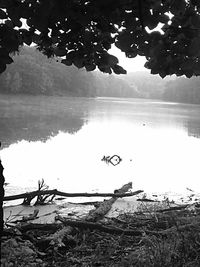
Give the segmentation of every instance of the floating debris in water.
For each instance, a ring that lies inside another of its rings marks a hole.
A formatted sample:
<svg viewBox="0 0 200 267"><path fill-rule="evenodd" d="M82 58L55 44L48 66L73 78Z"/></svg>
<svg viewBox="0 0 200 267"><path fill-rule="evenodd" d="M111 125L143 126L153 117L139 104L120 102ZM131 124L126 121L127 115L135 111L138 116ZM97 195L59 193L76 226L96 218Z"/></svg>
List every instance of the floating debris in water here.
<svg viewBox="0 0 200 267"><path fill-rule="evenodd" d="M115 155L111 156L102 156L104 157L100 160L103 161L108 164L112 164L114 166L118 165L122 160L120 157L121 156Z"/></svg>

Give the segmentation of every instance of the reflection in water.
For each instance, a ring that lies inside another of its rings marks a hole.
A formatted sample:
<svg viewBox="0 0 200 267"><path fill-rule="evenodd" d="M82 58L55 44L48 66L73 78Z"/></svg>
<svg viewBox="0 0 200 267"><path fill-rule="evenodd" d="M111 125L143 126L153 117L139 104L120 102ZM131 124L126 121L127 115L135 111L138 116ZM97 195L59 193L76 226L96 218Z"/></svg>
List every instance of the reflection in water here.
<svg viewBox="0 0 200 267"><path fill-rule="evenodd" d="M85 118L87 117L89 101L83 98L52 97L32 96L7 96L1 95L0 104L0 137L3 147L6 147L13 143L23 140L34 141L40 140L45 141L51 136L57 135L59 131L67 132L73 134L81 129L81 128L85 122Z"/></svg>
<svg viewBox="0 0 200 267"><path fill-rule="evenodd" d="M4 164L6 181L15 186L24 187L28 185L32 187L37 186L37 180L44 178L46 184L53 188L69 192L112 191L125 183L133 181L133 190L141 189L148 191L158 191L165 192L170 190L176 192L183 191L187 187L198 191L200 187L199 171L200 139L188 135L189 129L184 128L192 121L199 127L197 116L189 105L172 105L164 103L148 102L141 100L133 100L118 102L104 99L90 101L89 109L87 115L87 123L74 135L62 132L44 142L39 141L35 142L22 141L17 144L13 144L1 151L1 157ZM106 164L101 160L104 155L118 155L123 160L116 166ZM199 107L195 112L199 112Z"/></svg>
<svg viewBox="0 0 200 267"><path fill-rule="evenodd" d="M140 124L143 122L144 127L146 122L150 126L158 128L169 126L173 128L183 128L187 131L189 136L200 137L200 105L184 104L168 102L161 102L153 100L152 101L143 99L125 99L121 100L119 99L99 98L95 104L93 112L96 118L99 115L101 119L105 117L106 120L109 115L110 119L115 118L126 119L134 123Z"/></svg>
<svg viewBox="0 0 200 267"><path fill-rule="evenodd" d="M188 131L188 135L191 136L198 138L200 138L200 106L196 105L197 106L193 105L195 106L191 109L190 110L190 116L188 116L188 119L186 123L187 123L186 127Z"/></svg>

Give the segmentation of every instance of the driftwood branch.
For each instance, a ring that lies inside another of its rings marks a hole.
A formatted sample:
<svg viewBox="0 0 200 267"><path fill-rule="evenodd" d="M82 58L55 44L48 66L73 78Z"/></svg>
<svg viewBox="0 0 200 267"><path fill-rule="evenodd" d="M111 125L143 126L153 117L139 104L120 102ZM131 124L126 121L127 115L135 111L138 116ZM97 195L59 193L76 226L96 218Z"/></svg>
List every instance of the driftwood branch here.
<svg viewBox="0 0 200 267"><path fill-rule="evenodd" d="M46 224L42 223L34 223L24 222L26 223L19 224L18 223L15 227L22 232L25 232L31 230L38 230L50 232L48 231L54 231L58 230L62 228L62 225L57 223Z"/></svg>
<svg viewBox="0 0 200 267"><path fill-rule="evenodd" d="M26 193L18 194L19 195L6 196L4 197L4 201L9 201L13 200L22 199L29 197L29 196L34 197L44 195L57 195L67 197L116 197L114 198L125 197L133 196L135 195L143 192L142 190L138 190L134 192L128 193L67 193L56 190L58 189L55 189L51 190L47 190L39 191L39 190Z"/></svg>
<svg viewBox="0 0 200 267"><path fill-rule="evenodd" d="M156 212L162 212L160 213L164 212L177 211L185 209L190 205L188 204L184 204L186 205L175 206L177 207L172 207L164 209L159 210Z"/></svg>
<svg viewBox="0 0 200 267"><path fill-rule="evenodd" d="M118 198L117 194L125 194L126 192L132 188L132 184L130 181L130 183L123 185L120 189L116 190L115 191L116 194L111 198L101 203L99 207L94 210L91 210L88 215L87 218L84 219L87 221L92 221L94 222L100 220L108 213L112 206L112 205L117 199ZM133 193L135 194L134 195L138 194L138 191L137 191Z"/></svg>

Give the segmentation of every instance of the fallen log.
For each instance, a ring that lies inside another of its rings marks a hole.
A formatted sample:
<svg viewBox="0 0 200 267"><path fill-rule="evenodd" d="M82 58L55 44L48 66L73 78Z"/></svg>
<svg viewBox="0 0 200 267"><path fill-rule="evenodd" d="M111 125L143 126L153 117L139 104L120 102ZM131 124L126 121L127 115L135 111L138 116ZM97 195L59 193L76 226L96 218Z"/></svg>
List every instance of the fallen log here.
<svg viewBox="0 0 200 267"><path fill-rule="evenodd" d="M85 219L87 221L91 221L95 222L101 219L108 213L112 206L112 205L117 199L121 195L125 195L126 192L132 188L132 184L131 182L127 184L126 184L119 189L114 191L116 192L111 199L106 200L100 204L100 205L97 209L93 210L90 211L88 215ZM135 195L136 195L142 192L141 190L137 190L139 191L132 192L132 196Z"/></svg>
<svg viewBox="0 0 200 267"><path fill-rule="evenodd" d="M68 197L118 197L125 197L134 196L136 192L138 194L144 192L141 190L139 190L135 192L125 193L119 193L121 192L115 193L67 193L60 191L56 190L58 189L54 189L52 190L47 190L35 191L19 194L17 195L5 196L3 200L5 201L9 201L13 200L22 199L29 197L34 197L42 195L56 195Z"/></svg>
<svg viewBox="0 0 200 267"><path fill-rule="evenodd" d="M118 190L116 190L114 191L118 193L112 194L104 194L104 196L112 196L114 197L108 200L107 200L100 204L100 207L99 207L91 212L93 213L89 213L84 219L84 221L89 220L94 220L101 219L110 209L112 205L112 203L114 203L118 197L129 196L131 195L132 196L140 193L144 191L139 190L131 193L124 193L127 191L132 187L132 183L128 183ZM51 235L47 238L48 243L54 246L54 248L59 247L57 246L62 246L62 241L64 237L69 236L74 226L75 225L67 225L63 224L64 226L61 230ZM61 216L55 217L61 219L60 221L62 222ZM97 195L103 195L101 194L94 194ZM45 240L40 241L43 242L45 242Z"/></svg>

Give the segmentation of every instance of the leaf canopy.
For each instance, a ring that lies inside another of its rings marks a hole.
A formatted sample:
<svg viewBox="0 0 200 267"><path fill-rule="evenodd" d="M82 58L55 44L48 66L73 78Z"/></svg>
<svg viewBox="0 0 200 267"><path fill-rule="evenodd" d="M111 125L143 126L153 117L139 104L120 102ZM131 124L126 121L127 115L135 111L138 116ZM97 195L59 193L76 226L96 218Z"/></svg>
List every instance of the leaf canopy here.
<svg viewBox="0 0 200 267"><path fill-rule="evenodd" d="M151 74L158 74L162 77L174 74L178 76L183 75L189 77L200 74L200 1L192 0L92 0L0 0L0 49L6 53L0 53L0 72L3 72L12 61L9 57L9 54L18 50L23 44L30 45L35 43L40 51L49 57L56 56L61 58L61 62L67 66L74 65L79 68L84 68L88 71L92 71L97 68L101 71L107 73L125 74L126 72L122 67L118 65L118 59L108 52L112 45L118 47L127 57L132 58L138 55L145 56L147 61L145 67L151 70ZM23 18L28 26L24 27ZM160 26L160 30L156 32L157 26Z"/></svg>

